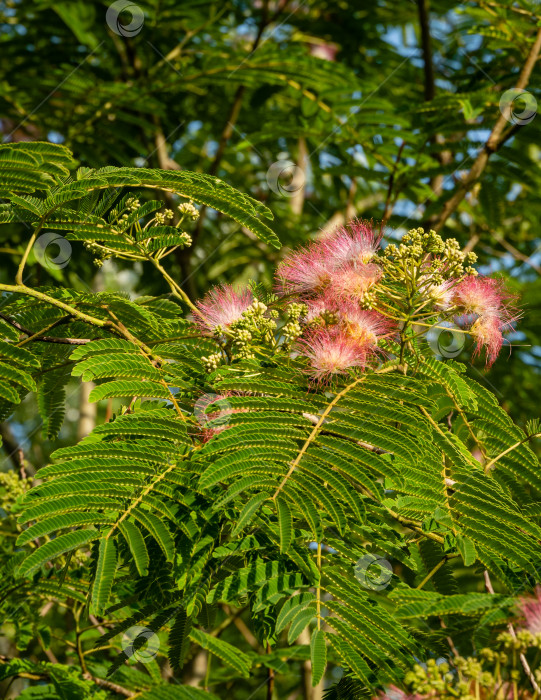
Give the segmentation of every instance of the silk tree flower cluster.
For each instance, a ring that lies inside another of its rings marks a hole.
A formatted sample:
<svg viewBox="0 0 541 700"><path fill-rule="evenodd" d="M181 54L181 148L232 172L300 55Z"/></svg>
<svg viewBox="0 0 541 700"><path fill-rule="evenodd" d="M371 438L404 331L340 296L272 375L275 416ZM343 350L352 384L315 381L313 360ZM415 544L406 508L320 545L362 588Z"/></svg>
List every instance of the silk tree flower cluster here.
<svg viewBox="0 0 541 700"><path fill-rule="evenodd" d="M443 240L435 231L410 230L398 245L390 244L381 251L381 238L367 222L355 220L328 236L291 253L279 264L276 274L276 297L267 305L257 299L251 290L237 291L229 286L215 287L198 305L196 322L203 333L214 337L220 345L220 351L204 358L208 371L213 371L219 364L237 359L254 359L257 347L268 345L274 352L305 356L311 376L318 381L329 381L334 376L363 370L374 364L382 354L416 354L418 337L442 321L453 320L462 332L470 335L476 343L474 355L486 348L486 364L492 365L502 346L505 332L511 329L518 316L513 297L499 280L480 277L472 266L476 260L475 253L463 253L455 239Z"/></svg>

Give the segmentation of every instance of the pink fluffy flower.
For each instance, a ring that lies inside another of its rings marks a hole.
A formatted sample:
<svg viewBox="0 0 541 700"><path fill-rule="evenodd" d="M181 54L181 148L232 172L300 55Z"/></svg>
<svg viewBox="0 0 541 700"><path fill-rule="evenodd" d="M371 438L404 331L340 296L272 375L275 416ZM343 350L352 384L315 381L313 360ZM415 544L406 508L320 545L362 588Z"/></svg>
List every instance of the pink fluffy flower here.
<svg viewBox="0 0 541 700"><path fill-rule="evenodd" d="M473 276L468 276L455 287L454 301L467 314L497 316L506 323L516 316L516 311L513 307L514 296L506 290L503 282L497 279Z"/></svg>
<svg viewBox="0 0 541 700"><path fill-rule="evenodd" d="M328 379L334 375L342 373L351 368L364 368L367 360L367 353L365 348L354 340L344 329L333 327L319 329L304 340L299 343L301 353L309 359L312 368L311 374L319 380Z"/></svg>
<svg viewBox="0 0 541 700"><path fill-rule="evenodd" d="M474 356L478 355L483 347L486 349L486 363L490 368L496 359L501 349L503 342L503 335L502 331L505 327L497 316L480 316L473 324L470 330L471 334L476 341L476 346Z"/></svg>
<svg viewBox="0 0 541 700"><path fill-rule="evenodd" d="M506 290L502 281L496 279L468 276L455 287L454 301L463 315L460 321L472 323L470 332L476 341L476 356L484 346L486 350L486 365L491 367L500 352L503 342L503 332L513 329L513 325L519 315L514 305L515 297Z"/></svg>
<svg viewBox="0 0 541 700"><path fill-rule="evenodd" d="M432 284L428 285L426 292L432 301L436 309L442 311L446 311L450 309L454 302L455 291L454 288L455 283L454 280L447 280L440 284Z"/></svg>
<svg viewBox="0 0 541 700"><path fill-rule="evenodd" d="M197 307L201 313L201 317L197 317L196 321L202 330L214 332L217 326L225 328L229 327L232 323L239 320L244 312L250 307L254 299L251 290L245 290L238 292L230 285L216 286L208 292L202 300L197 302Z"/></svg>
<svg viewBox="0 0 541 700"><path fill-rule="evenodd" d="M524 596L519 599L519 608L525 619L525 628L533 634L537 634L541 633L541 586L537 586L535 590L534 596Z"/></svg>
<svg viewBox="0 0 541 700"><path fill-rule="evenodd" d="M306 301L308 310L305 319L307 323L312 323L324 317L327 324L333 324L338 322L344 310L344 303L332 293L332 289L327 289L322 295Z"/></svg>
<svg viewBox="0 0 541 700"><path fill-rule="evenodd" d="M381 236L376 234L369 223L358 220L353 220L345 227L340 227L327 238L321 241L321 245L325 253L325 257L335 269L351 263L368 263L373 258L380 244Z"/></svg>
<svg viewBox="0 0 541 700"><path fill-rule="evenodd" d="M303 296L323 293L330 283L337 283L337 289L345 288L344 294L357 297L380 279L381 271L377 266L369 263L377 251L381 237L376 235L369 224L356 220L341 228L328 237L289 255L279 266L277 272L278 291L283 294L297 294Z"/></svg>
<svg viewBox="0 0 541 700"><path fill-rule="evenodd" d="M350 336L359 346L364 347L367 353L373 353L376 349L381 338L392 333L395 327L392 321L376 311L359 309L356 305L352 305L343 309L343 317Z"/></svg>
<svg viewBox="0 0 541 700"><path fill-rule="evenodd" d="M283 294L289 294L310 295L318 292L322 292L329 283L332 271L332 267L326 259L321 244L313 243L298 251L292 253L279 264L276 274L279 292Z"/></svg>
<svg viewBox="0 0 541 700"><path fill-rule="evenodd" d="M333 276L331 282L330 291L339 298L345 300L358 301L362 299L367 291L371 289L380 279L382 273L380 268L376 264L370 263L365 264L361 263L350 263L337 270Z"/></svg>

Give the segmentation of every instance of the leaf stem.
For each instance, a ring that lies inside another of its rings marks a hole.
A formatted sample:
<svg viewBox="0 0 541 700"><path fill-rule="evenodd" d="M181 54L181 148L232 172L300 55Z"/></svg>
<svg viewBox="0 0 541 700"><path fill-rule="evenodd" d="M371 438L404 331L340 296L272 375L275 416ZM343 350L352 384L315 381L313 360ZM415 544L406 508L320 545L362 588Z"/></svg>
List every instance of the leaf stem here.
<svg viewBox="0 0 541 700"><path fill-rule="evenodd" d="M17 293L33 297L57 307L78 318L86 322L99 327L103 327L111 325L109 321L103 320L89 315L55 298L26 286L23 284L12 285L0 284L0 291L4 291L13 293Z"/></svg>

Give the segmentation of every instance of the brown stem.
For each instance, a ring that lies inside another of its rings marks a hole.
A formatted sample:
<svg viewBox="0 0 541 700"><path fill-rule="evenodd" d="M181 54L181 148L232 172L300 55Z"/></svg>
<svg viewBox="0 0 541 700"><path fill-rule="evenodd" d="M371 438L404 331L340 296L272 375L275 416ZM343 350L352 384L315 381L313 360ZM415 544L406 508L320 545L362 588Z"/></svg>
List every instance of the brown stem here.
<svg viewBox="0 0 541 700"><path fill-rule="evenodd" d="M418 0L418 6L419 22L421 33L421 40L424 64L424 97L425 101L431 101L435 95L435 87L433 63L432 59L431 44L429 21L429 15L428 0Z"/></svg>
<svg viewBox="0 0 541 700"><path fill-rule="evenodd" d="M481 176L487 165L490 156L498 150L511 136L515 134L522 125L517 125L505 131L506 125L509 121L511 105L507 106L496 122L484 146L478 154L468 174L463 178L454 194L444 205L440 215L432 227L437 231L441 230L447 220L456 210L466 195ZM541 50L541 27L537 33L536 38L516 83L516 89L525 89L529 82L530 77Z"/></svg>
<svg viewBox="0 0 541 700"><path fill-rule="evenodd" d="M269 667L268 669L267 690L267 700L272 700L274 691L275 679L275 672L273 668ZM267 653L270 654L271 652L271 647L269 643L267 645Z"/></svg>

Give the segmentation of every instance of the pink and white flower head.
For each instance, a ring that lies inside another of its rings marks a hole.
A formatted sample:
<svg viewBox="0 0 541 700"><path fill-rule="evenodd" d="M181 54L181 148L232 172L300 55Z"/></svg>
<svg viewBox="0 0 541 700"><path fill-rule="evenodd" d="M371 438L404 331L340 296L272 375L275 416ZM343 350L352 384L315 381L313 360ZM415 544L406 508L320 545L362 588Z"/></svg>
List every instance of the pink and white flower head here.
<svg viewBox="0 0 541 700"><path fill-rule="evenodd" d="M503 282L497 279L474 276L468 276L455 287L454 299L456 304L467 314L497 316L504 322L510 322L516 315L516 310L512 307L515 297L506 290Z"/></svg>
<svg viewBox="0 0 541 700"><path fill-rule="evenodd" d="M381 235L377 235L369 223L355 219L345 226L339 228L327 238L321 241L326 257L332 266L336 269L348 264L357 263L367 264L373 258L379 246L381 239Z"/></svg>
<svg viewBox="0 0 541 700"><path fill-rule="evenodd" d="M343 329L335 327L317 329L304 340L299 341L300 352L309 359L311 366L310 374L320 381L329 379L335 375L343 373L352 368L364 368L367 361L367 351L361 346Z"/></svg>
<svg viewBox="0 0 541 700"><path fill-rule="evenodd" d="M541 634L541 586L537 586L533 596L523 596L519 598L518 607L525 620L525 628L533 634Z"/></svg>
<svg viewBox="0 0 541 700"><path fill-rule="evenodd" d="M455 284L453 280L447 280L440 284L430 284L426 289L426 293L433 303L436 310L447 311L453 306L455 294L454 286Z"/></svg>
<svg viewBox="0 0 541 700"><path fill-rule="evenodd" d="M395 327L392 321L376 311L359 309L357 306L352 304L345 307L342 311L344 322L350 336L359 346L364 348L368 354L375 352L379 342L382 338L392 333Z"/></svg>
<svg viewBox="0 0 541 700"><path fill-rule="evenodd" d="M196 322L203 331L213 333L217 327L227 328L234 322L239 320L244 312L250 307L254 300L251 290L236 291L232 286L228 285L213 287L205 296L202 300L197 302L196 305L202 316L197 315Z"/></svg>
<svg viewBox="0 0 541 700"><path fill-rule="evenodd" d="M361 301L366 292L370 290L380 279L382 274L381 270L376 264L370 263L365 264L361 263L354 264L350 263L337 270L331 279L330 292L335 294L339 298L343 300L356 301Z"/></svg>
<svg viewBox="0 0 541 700"><path fill-rule="evenodd" d="M321 245L317 243L313 243L308 246L287 256L279 265L276 273L278 292L284 294L312 295L323 291L330 282L332 269Z"/></svg>
<svg viewBox="0 0 541 700"><path fill-rule="evenodd" d="M490 315L486 316L481 316L475 321L470 329L471 334L476 341L476 346L474 356L478 355L483 347L486 349L486 363L488 367L492 366L498 355L503 344L503 334L502 332L504 325L497 316Z"/></svg>

